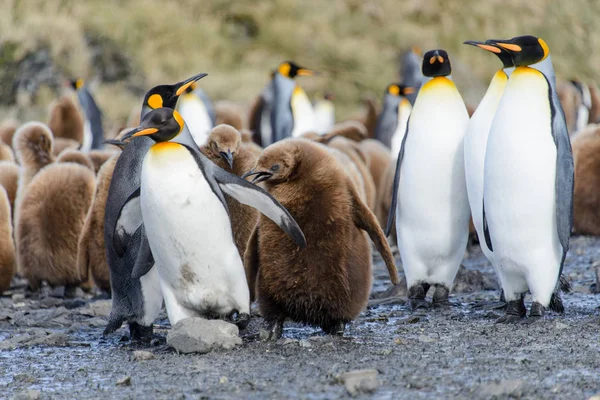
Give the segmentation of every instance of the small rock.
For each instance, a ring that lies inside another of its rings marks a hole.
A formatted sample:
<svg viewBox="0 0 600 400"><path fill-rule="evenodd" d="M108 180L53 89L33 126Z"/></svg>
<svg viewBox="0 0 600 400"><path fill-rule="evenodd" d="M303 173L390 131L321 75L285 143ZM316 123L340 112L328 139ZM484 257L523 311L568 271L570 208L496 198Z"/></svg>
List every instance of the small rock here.
<svg viewBox="0 0 600 400"><path fill-rule="evenodd" d="M88 306L83 308L79 309L79 314L86 315L94 317L108 317L112 308L112 304L111 300L99 300L97 301L91 302Z"/></svg>
<svg viewBox="0 0 600 400"><path fill-rule="evenodd" d="M377 379L378 371L373 369L367 369L363 370L356 370L345 373L340 376L340 379L344 384L347 391L350 395L354 396L360 393L372 393L378 388L379 384Z"/></svg>
<svg viewBox="0 0 600 400"><path fill-rule="evenodd" d="M498 382L493 382L481 385L479 391L482 397L522 397L525 389L527 385L525 381L521 380L505 380Z"/></svg>
<svg viewBox="0 0 600 400"><path fill-rule="evenodd" d="M589 398L588 400L600 400L600 394L596 394L598 395L595 395Z"/></svg>
<svg viewBox="0 0 600 400"><path fill-rule="evenodd" d="M432 338L425 335L419 335L418 340L423 343L431 343L436 342L436 340Z"/></svg>
<svg viewBox="0 0 600 400"><path fill-rule="evenodd" d="M555 329L562 330L568 328L568 325L560 322L556 322L555 325Z"/></svg>
<svg viewBox="0 0 600 400"><path fill-rule="evenodd" d="M397 321L397 324L414 324L420 322L421 318L421 316L417 315L412 315L406 318L403 318Z"/></svg>
<svg viewBox="0 0 600 400"><path fill-rule="evenodd" d="M32 346L36 345L57 346L64 347L69 345L68 340L68 336L63 333L52 333L49 335L44 337L40 337L33 340L27 343Z"/></svg>
<svg viewBox="0 0 600 400"><path fill-rule="evenodd" d="M148 351L138 350L140 351L134 351L133 354L133 360L137 361L141 361L150 360L154 359L155 357L153 353Z"/></svg>
<svg viewBox="0 0 600 400"><path fill-rule="evenodd" d="M300 347L305 348L309 348L313 346L311 344L308 340L304 339L303 339L299 341L299 343Z"/></svg>
<svg viewBox="0 0 600 400"><path fill-rule="evenodd" d="M75 322L68 328L66 332L69 333L76 333L81 331L85 329L86 327L85 325L79 322Z"/></svg>
<svg viewBox="0 0 600 400"><path fill-rule="evenodd" d="M130 376L124 376L126 377L121 378L116 382L116 386L131 386L132 381Z"/></svg>
<svg viewBox="0 0 600 400"><path fill-rule="evenodd" d="M224 385L228 383L228 378L226 376L222 376L219 380L219 383Z"/></svg>
<svg viewBox="0 0 600 400"><path fill-rule="evenodd" d="M40 399L40 392L36 390L27 390L16 394L13 398L13 400L35 400Z"/></svg>
<svg viewBox="0 0 600 400"><path fill-rule="evenodd" d="M25 295L22 293L14 293L12 296L12 300L14 303L18 303L24 301L25 299Z"/></svg>
<svg viewBox="0 0 600 400"><path fill-rule="evenodd" d="M90 319L86 321L85 320L85 325L86 325L93 328L101 327L105 327L107 324L107 320L98 317L94 317Z"/></svg>
<svg viewBox="0 0 600 400"><path fill-rule="evenodd" d="M268 341L270 338L270 332L262 328L259 328L259 339L262 341Z"/></svg>
<svg viewBox="0 0 600 400"><path fill-rule="evenodd" d="M31 384L36 382L36 378L32 376L25 373L19 373L21 374L16 374L13 378L13 382L23 383L27 383Z"/></svg>
<svg viewBox="0 0 600 400"><path fill-rule="evenodd" d="M242 344L242 340L239 336L239 331L236 325L220 320L208 320L197 317L191 317L180 321L172 327L167 336L167 343L181 353L207 353L213 350L222 348L228 350Z"/></svg>
<svg viewBox="0 0 600 400"><path fill-rule="evenodd" d="M294 339L282 338L275 343L278 345L283 346L291 344L298 343L298 340Z"/></svg>

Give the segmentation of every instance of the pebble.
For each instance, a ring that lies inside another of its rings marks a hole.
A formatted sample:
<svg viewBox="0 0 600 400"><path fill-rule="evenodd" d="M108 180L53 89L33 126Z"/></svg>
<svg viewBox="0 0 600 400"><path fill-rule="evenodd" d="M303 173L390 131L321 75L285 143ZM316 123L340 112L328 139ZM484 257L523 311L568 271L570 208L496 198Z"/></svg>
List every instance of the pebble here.
<svg viewBox="0 0 600 400"><path fill-rule="evenodd" d="M300 347L304 348L308 348L312 347L312 345L307 339L303 339L299 341L299 343Z"/></svg>
<svg viewBox="0 0 600 400"><path fill-rule="evenodd" d="M136 361L140 361L151 360L155 358L154 354L153 353L148 351L139 350L133 352L133 360Z"/></svg>
<svg viewBox="0 0 600 400"><path fill-rule="evenodd" d="M15 303L21 302L25 300L25 295L22 293L14 293L12 296L12 301Z"/></svg>
<svg viewBox="0 0 600 400"><path fill-rule="evenodd" d="M132 380L130 376L126 376L121 378L116 382L116 386L131 386Z"/></svg>
<svg viewBox="0 0 600 400"><path fill-rule="evenodd" d="M372 393L380 386L377 378L378 374L378 371L374 369L365 369L363 370L354 370L343 374L339 376L340 381L344 383L345 388L350 395L354 396L360 393Z"/></svg>
<svg viewBox="0 0 600 400"><path fill-rule="evenodd" d="M518 398L523 396L523 393L527 386L527 383L523 380L518 380L505 380L497 382L492 382L484 384L479 387L479 393L484 397L516 397Z"/></svg>
<svg viewBox="0 0 600 400"><path fill-rule="evenodd" d="M229 350L238 345L242 345L242 340L239 336L239 331L236 325L220 320L208 320L197 317L192 317L181 320L171 328L167 336L167 343L180 353L198 353L202 354L207 353L215 349L224 349Z"/></svg>
<svg viewBox="0 0 600 400"><path fill-rule="evenodd" d="M40 399L41 394L39 391L35 390L26 390L15 395L12 399L15 400L35 400Z"/></svg>

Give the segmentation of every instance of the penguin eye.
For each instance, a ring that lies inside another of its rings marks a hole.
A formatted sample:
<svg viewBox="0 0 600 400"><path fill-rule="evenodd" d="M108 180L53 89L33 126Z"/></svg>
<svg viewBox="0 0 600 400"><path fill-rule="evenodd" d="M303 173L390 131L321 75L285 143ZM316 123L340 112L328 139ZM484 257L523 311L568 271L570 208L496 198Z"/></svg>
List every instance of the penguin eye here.
<svg viewBox="0 0 600 400"><path fill-rule="evenodd" d="M272 172L277 172L279 170L280 166L277 164L276 164L272 166L271 169Z"/></svg>

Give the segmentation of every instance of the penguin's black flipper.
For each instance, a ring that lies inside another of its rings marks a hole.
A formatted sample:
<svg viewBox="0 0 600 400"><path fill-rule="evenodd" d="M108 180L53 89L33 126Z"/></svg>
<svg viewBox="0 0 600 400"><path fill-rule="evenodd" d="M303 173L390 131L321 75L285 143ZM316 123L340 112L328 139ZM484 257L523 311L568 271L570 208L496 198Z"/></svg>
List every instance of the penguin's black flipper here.
<svg viewBox="0 0 600 400"><path fill-rule="evenodd" d="M560 272L562 272L566 255L569 248L569 244L570 236L573 224L573 202L574 180L574 164L571 145L563 109L558 98L549 81L548 81L552 115L552 133L554 141L557 147L556 176L555 180L556 202L557 229L559 239L563 249Z"/></svg>
<svg viewBox="0 0 600 400"><path fill-rule="evenodd" d="M125 253L131 237L135 231L141 227L143 223L140 202L140 188L138 187L125 202L121 208L114 227L112 244L115 252L121 258Z"/></svg>
<svg viewBox="0 0 600 400"><path fill-rule="evenodd" d="M400 176L401 165L403 158L405 149L405 145L409 132L410 117L409 117L405 134L402 141L400 150L397 159L397 163L394 178L393 187L392 200L389 212L385 231L385 235L387 238L390 234L396 213L398 191Z"/></svg>
<svg viewBox="0 0 600 400"><path fill-rule="evenodd" d="M484 201L482 205L483 221L483 225L485 241L487 246L492 253L493 251L493 246L490 233L489 231L489 227L487 221L485 210L485 204Z"/></svg>
<svg viewBox="0 0 600 400"><path fill-rule="evenodd" d="M197 163L203 172L214 193L219 197L227 210L226 202L222 193L225 193L239 202L254 208L270 219L292 238L296 244L302 248L306 248L306 240L302 231L295 220L291 215L286 208L281 205L278 201L267 192L261 188L235 175L228 172L214 164L200 152L197 146L193 147L184 145L194 157Z"/></svg>
<svg viewBox="0 0 600 400"><path fill-rule="evenodd" d="M101 149L103 144L104 136L102 121L102 113L86 85L78 90L78 97L87 118L89 120L93 138L92 143L92 149Z"/></svg>
<svg viewBox="0 0 600 400"><path fill-rule="evenodd" d="M141 227L141 241L136 260L132 272L132 279L138 279L147 274L154 265L154 260L148 240L145 231L143 224Z"/></svg>

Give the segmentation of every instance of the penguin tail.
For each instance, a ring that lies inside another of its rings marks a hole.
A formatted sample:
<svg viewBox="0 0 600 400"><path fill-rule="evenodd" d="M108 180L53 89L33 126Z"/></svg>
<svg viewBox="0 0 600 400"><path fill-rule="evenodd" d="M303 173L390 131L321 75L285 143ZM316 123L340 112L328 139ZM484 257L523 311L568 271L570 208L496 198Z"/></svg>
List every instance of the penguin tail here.
<svg viewBox="0 0 600 400"><path fill-rule="evenodd" d="M553 294L552 294L549 306L549 309L556 312L561 314L564 313L565 308L560 295L560 292L569 293L572 289L571 285L567 279L562 275L560 275L558 284L557 288Z"/></svg>
<svg viewBox="0 0 600 400"><path fill-rule="evenodd" d="M561 275L559 278L559 290L565 293L570 293L572 289L572 287L570 283L564 276L565 275Z"/></svg>
<svg viewBox="0 0 600 400"><path fill-rule="evenodd" d="M103 332L103 335L107 335L114 332L121 327L126 318L121 317L117 317L112 313L111 312L108 323Z"/></svg>

